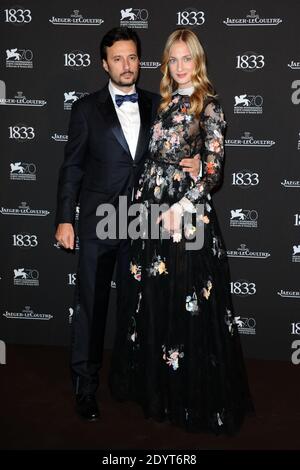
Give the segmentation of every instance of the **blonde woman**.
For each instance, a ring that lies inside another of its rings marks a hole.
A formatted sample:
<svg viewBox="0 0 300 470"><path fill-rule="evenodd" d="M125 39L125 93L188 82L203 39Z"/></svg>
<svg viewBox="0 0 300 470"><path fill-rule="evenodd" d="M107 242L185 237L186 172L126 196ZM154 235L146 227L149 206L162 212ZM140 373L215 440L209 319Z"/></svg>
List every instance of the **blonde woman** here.
<svg viewBox="0 0 300 470"><path fill-rule="evenodd" d="M253 410L229 288L229 272L226 252L210 194L222 183L225 121L222 109L207 75L204 51L196 35L188 29L180 29L173 32L167 40L162 59L161 102L157 117L152 128L148 157L135 196L135 201L142 204L141 223L143 237L132 241L130 272L131 276L129 292L121 314L130 317L128 328L117 336L113 358L110 382L113 395L120 399L134 399L142 405L145 415L160 421L167 420L190 431L232 434L239 430L245 415ZM201 154L202 174L196 179L183 172L179 164L180 159ZM158 238L149 235L153 218L149 213L157 204L165 204L167 209L156 220L162 229ZM187 249L187 242L201 230L204 234L204 244L197 249ZM199 212L199 206L205 209Z"/></svg>

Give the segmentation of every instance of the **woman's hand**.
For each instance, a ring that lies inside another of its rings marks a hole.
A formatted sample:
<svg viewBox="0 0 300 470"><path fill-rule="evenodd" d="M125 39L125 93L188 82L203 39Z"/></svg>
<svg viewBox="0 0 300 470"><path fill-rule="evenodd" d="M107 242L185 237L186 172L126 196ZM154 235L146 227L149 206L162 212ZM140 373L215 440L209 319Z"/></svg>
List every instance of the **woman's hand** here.
<svg viewBox="0 0 300 470"><path fill-rule="evenodd" d="M175 233L181 233L182 219L183 210L182 206L178 203L175 203L166 211L161 214L158 218L156 222L158 224L161 220L162 222L163 229L170 233L172 235Z"/></svg>

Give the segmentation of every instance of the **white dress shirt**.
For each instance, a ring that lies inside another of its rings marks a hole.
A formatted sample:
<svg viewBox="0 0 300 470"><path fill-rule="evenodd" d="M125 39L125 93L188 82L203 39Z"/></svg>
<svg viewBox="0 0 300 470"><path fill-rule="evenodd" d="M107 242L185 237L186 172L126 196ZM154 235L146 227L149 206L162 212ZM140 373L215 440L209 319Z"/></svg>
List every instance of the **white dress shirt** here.
<svg viewBox="0 0 300 470"><path fill-rule="evenodd" d="M123 102L120 107L117 106L115 100L115 95L117 94L121 95L132 94L136 92L135 85L130 93L125 93L120 90L114 86L110 80L108 85L109 91L113 101L117 115L123 131L124 135L129 147L132 158L134 159L136 151L139 134L140 126L140 118L139 107L138 102L134 103L127 101Z"/></svg>

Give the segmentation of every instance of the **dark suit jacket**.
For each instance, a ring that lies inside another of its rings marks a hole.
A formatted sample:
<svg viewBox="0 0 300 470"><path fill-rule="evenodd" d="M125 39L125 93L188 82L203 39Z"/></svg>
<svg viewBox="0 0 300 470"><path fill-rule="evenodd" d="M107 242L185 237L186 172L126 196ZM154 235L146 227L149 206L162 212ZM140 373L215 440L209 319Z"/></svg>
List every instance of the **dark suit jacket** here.
<svg viewBox="0 0 300 470"><path fill-rule="evenodd" d="M135 159L132 158L120 124L107 86L101 90L84 97L75 102L72 108L64 161L60 169L57 198L56 224L67 222L74 224L75 208L78 201L80 202L79 233L80 238L96 238L96 226L100 219L96 215L96 210L100 203L109 203L117 207L119 195L131 197L132 190L142 169L144 160L148 149L150 128L155 117L159 102L159 95L139 89L139 106L141 123Z"/></svg>

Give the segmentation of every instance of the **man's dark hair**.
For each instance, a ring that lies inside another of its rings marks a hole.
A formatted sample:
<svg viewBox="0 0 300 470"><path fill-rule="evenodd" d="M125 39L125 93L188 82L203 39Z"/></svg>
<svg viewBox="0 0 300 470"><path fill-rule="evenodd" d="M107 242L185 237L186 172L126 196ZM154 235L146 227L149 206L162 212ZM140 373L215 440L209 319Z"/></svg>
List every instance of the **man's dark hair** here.
<svg viewBox="0 0 300 470"><path fill-rule="evenodd" d="M136 32L130 28L124 27L116 27L107 32L103 38L100 44L100 54L101 60L107 60L107 47L111 47L115 42L122 40L132 40L136 45L138 58L141 59L141 43L139 38Z"/></svg>

